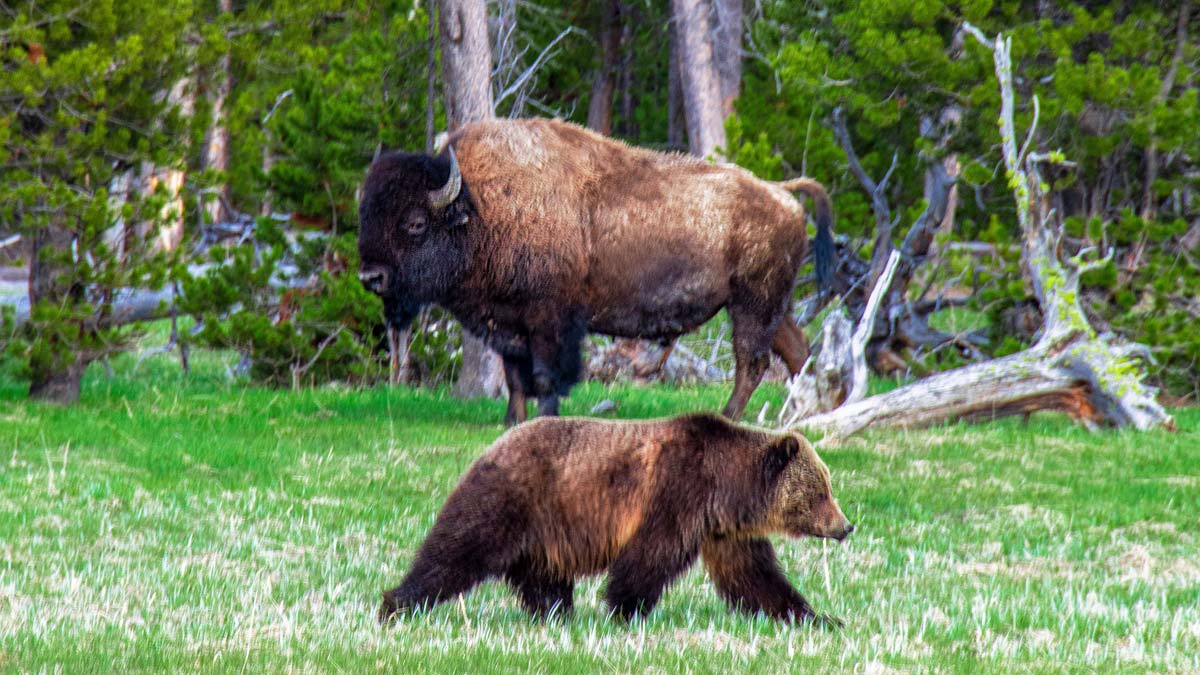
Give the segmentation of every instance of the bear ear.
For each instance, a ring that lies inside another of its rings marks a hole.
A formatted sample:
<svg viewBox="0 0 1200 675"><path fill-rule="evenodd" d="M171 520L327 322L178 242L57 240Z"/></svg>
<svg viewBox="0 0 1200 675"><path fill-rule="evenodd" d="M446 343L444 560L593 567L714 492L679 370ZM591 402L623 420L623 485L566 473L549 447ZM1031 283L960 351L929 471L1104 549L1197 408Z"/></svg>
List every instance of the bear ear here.
<svg viewBox="0 0 1200 675"><path fill-rule="evenodd" d="M782 438L773 440L766 452L763 461L763 471L767 484L772 484L797 455L799 451L799 443L795 437L789 435Z"/></svg>

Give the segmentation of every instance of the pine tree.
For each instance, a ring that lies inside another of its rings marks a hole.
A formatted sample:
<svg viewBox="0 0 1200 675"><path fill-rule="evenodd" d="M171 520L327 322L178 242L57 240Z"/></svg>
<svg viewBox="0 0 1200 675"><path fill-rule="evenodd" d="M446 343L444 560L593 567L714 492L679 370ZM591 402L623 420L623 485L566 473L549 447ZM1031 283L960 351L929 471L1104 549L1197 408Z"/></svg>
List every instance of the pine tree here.
<svg viewBox="0 0 1200 675"><path fill-rule="evenodd" d="M34 0L0 13L0 45L3 49L0 82L0 230L19 232L29 243L30 313L5 350L29 382L31 396L67 403L78 398L83 372L89 363L121 347L129 333L113 310L120 289L159 287L166 280L170 256L156 241L155 233L166 221L178 222L177 194L161 182L162 172L182 163L186 125L180 109L187 96L185 32L194 7L190 0L168 0L149 4L135 0L111 0L83 4L69 0Z"/></svg>

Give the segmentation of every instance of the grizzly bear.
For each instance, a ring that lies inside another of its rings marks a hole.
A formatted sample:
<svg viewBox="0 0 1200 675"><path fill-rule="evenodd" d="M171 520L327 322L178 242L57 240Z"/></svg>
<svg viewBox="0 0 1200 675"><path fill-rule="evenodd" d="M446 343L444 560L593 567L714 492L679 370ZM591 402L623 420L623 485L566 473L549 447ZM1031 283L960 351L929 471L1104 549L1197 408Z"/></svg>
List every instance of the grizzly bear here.
<svg viewBox="0 0 1200 675"><path fill-rule="evenodd" d="M525 610L539 617L572 610L574 581L607 569L606 601L625 620L652 610L665 589L700 556L720 596L735 610L790 621L837 621L820 617L783 574L767 534L843 539L854 530L832 495L828 470L809 443L797 433L776 434L737 425L714 415L700 414L645 422L615 422L577 418L540 418L508 431L472 465L448 499L400 586L385 593L377 618L384 623L398 613L449 600L488 578L503 578L514 588Z"/></svg>

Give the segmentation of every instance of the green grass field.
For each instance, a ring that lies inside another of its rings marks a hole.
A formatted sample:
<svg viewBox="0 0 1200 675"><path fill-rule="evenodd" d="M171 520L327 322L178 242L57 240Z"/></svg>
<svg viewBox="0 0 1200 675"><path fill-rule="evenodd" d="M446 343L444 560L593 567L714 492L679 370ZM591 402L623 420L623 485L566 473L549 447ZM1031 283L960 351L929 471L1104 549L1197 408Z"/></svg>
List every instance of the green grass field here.
<svg viewBox="0 0 1200 675"><path fill-rule="evenodd" d="M813 540L776 542L788 574L817 608L846 620L840 632L785 626L728 613L698 567L680 581L648 619L627 626L607 619L598 578L579 585L574 616L542 624L526 618L505 586L490 583L459 601L381 631L374 619L380 592L398 582L438 509L463 470L501 433L502 403L453 401L445 393L402 389L274 391L229 384L223 373L225 358L203 354L193 375L185 378L167 357L154 357L135 370L131 356L114 361L115 378L92 368L81 404L67 410L27 403L18 384L0 382L0 670L80 673L148 671L677 673L780 672L1200 672L1200 410L1178 410L1179 433L1087 432L1056 416L911 432L879 431L821 451L831 469L836 495L859 530L842 545ZM619 402L618 417L635 418L719 408L729 391L725 385L682 390L586 385L565 402L564 414L584 414L603 397ZM780 398L779 387L763 386L749 410Z"/></svg>

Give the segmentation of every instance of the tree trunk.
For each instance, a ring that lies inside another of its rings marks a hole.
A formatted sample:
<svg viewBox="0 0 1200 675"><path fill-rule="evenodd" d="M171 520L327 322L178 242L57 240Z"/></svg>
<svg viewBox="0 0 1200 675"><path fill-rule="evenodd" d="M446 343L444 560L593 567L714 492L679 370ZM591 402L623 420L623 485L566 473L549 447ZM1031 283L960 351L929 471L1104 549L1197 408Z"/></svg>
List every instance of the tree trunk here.
<svg viewBox="0 0 1200 675"><path fill-rule="evenodd" d="M668 21L669 45L668 82L668 122L667 137L668 145L675 149L686 148L686 121L684 112L682 83L676 22Z"/></svg>
<svg viewBox="0 0 1200 675"><path fill-rule="evenodd" d="M229 199L229 187L224 175L228 168L229 158L229 133L225 108L232 88L231 55L228 48L220 56L217 70L210 88L212 119L206 134L202 150L201 165L202 170L221 173L221 181L216 188L215 198L205 204L205 211L210 223L225 222L231 218L225 206ZM232 0L218 0L219 10L225 19L233 13Z"/></svg>
<svg viewBox="0 0 1200 675"><path fill-rule="evenodd" d="M46 227L37 229L32 238L28 294L29 306L34 307L45 300L54 303L72 304L81 301L81 289L64 284L64 261L55 259L70 249L76 234L62 222L54 222ZM55 353L51 354L48 361L41 359L33 360L29 398L67 405L74 403L79 397L82 376L87 364L83 354L63 347L52 332L43 338ZM62 220L59 215L54 221Z"/></svg>
<svg viewBox="0 0 1200 675"><path fill-rule="evenodd" d="M691 154L701 157L713 156L726 142L721 106L720 82L714 61L713 41L711 35L710 6L703 0L671 0L672 18L676 25L676 36L680 60L683 100Z"/></svg>
<svg viewBox="0 0 1200 675"><path fill-rule="evenodd" d="M909 385L803 420L800 426L824 431L843 438L868 427L887 426L914 428L949 421L971 421L991 419L1043 410L1058 410L1088 424L1102 421L1086 385L1068 371L1046 365L1042 359L1048 354L1043 347L933 375Z"/></svg>
<svg viewBox="0 0 1200 675"><path fill-rule="evenodd" d="M716 11L715 59L719 80L722 119L733 113L734 103L739 94L742 72L743 0L713 0Z"/></svg>
<svg viewBox="0 0 1200 675"><path fill-rule="evenodd" d="M82 377L87 365L76 355L73 360L67 363L64 368L51 371L35 371L32 376L29 391L29 398L63 405L70 405L78 401L80 395Z"/></svg>
<svg viewBox="0 0 1200 675"><path fill-rule="evenodd" d="M628 139L636 139L640 131L635 115L638 99L637 81L635 75L636 62L633 49L627 47L633 43L633 27L639 18L635 7L626 5L621 22L620 44L626 46L619 54L618 84L620 91L620 122L615 132Z"/></svg>
<svg viewBox="0 0 1200 675"><path fill-rule="evenodd" d="M1161 83L1160 90L1155 97L1155 103L1162 104L1167 100L1170 94L1187 46L1187 27L1191 11L1190 0L1186 0L1180 4L1175 33L1175 48L1170 65ZM1143 181L1143 190L1140 217L1147 221L1155 219L1157 212L1157 201L1154 189L1154 183L1157 179L1159 164L1158 150L1152 126L1150 140L1144 152L1145 177Z"/></svg>
<svg viewBox="0 0 1200 675"><path fill-rule="evenodd" d="M434 153L436 133L436 112L435 108L436 92L437 36L436 13L436 0L430 0L426 9L428 14L426 56L426 110L425 151L428 155Z"/></svg>
<svg viewBox="0 0 1200 675"><path fill-rule="evenodd" d="M620 40L622 32L620 4L618 0L610 0L601 8L600 45L600 66L596 73L591 92L587 122L588 127L607 136L612 133L612 107L620 56Z"/></svg>
<svg viewBox="0 0 1200 675"><path fill-rule="evenodd" d="M182 165L162 166L147 162L141 162L139 191L144 195L150 195L161 189L168 196L157 217L149 222L144 221L131 228L126 225L126 231L129 235L136 236L140 243L154 236L144 249L140 245L135 249L153 252L176 250L182 242L185 228L183 190L186 172ZM195 91L192 81L186 78L175 83L168 95L169 104L178 106L184 116L189 117L194 113Z"/></svg>
<svg viewBox="0 0 1200 675"><path fill-rule="evenodd" d="M491 62L488 42L487 9L484 0L440 0L438 21L441 41L444 90L447 123L451 130L470 122L486 119L492 116L492 98L490 80ZM500 358L480 340L463 331L463 365L454 387L455 395L461 397L500 396L504 390L503 370Z"/></svg>
<svg viewBox="0 0 1200 675"><path fill-rule="evenodd" d="M104 236L106 244L116 251L118 261L125 262L129 251L144 251L155 252L175 250L182 242L185 228L183 192L186 171L180 166L160 166L144 160L138 167L128 169L113 177L109 186L109 207L111 212L119 213L132 194L152 195L161 187L167 198L156 218L130 223L119 217L114 225L107 229ZM191 81L185 78L177 82L168 94L170 104L179 106L182 113L189 117L193 114L195 93ZM145 248L139 243L149 239L153 234L153 238Z"/></svg>
<svg viewBox="0 0 1200 675"><path fill-rule="evenodd" d="M264 140L261 150L261 169L264 176L269 176L274 164L274 155L271 149L272 140L270 131L264 126L262 129ZM262 200L260 205L259 214L265 216L271 215L274 205L271 191L268 189L263 191Z"/></svg>

